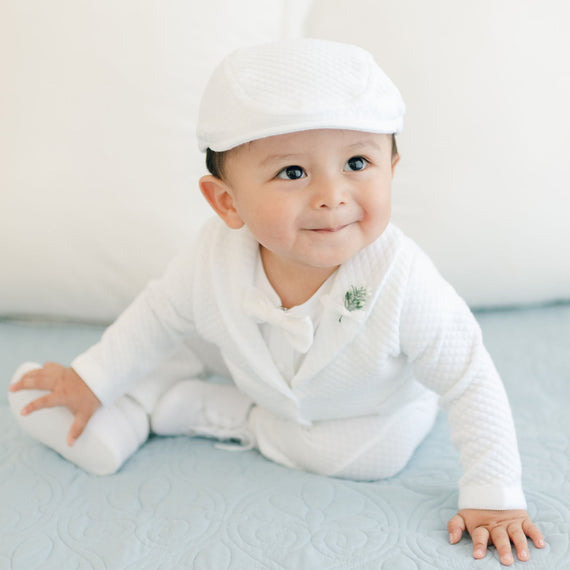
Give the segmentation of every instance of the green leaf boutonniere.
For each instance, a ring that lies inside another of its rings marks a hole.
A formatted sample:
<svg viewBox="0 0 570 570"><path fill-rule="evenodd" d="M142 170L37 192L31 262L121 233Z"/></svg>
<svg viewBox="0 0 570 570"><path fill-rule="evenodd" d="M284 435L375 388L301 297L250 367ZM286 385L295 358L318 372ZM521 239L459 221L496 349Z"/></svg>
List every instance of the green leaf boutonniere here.
<svg viewBox="0 0 570 570"><path fill-rule="evenodd" d="M367 287L363 286L359 287L351 286L349 290L346 291L344 298L344 306L347 311L350 312L363 309L365 307L369 292L368 291ZM338 318L341 323L343 315Z"/></svg>

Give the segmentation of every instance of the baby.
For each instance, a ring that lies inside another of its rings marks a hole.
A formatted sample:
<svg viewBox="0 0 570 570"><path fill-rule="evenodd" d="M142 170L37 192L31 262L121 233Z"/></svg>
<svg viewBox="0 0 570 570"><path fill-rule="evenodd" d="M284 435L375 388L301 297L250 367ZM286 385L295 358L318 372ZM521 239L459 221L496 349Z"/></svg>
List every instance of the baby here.
<svg viewBox="0 0 570 570"><path fill-rule="evenodd" d="M241 442L281 465L331 476L370 481L399 473L431 429L440 405L448 412L452 438L459 451L464 474L459 483L459 512L448 523L450 543L458 543L464 530L472 536L474 558L484 558L488 544L495 544L503 564L512 564L511 540L521 561L529 558L527 535L539 549L545 540L527 515L513 421L503 385L482 342L480 330L471 312L416 245L391 223L391 183L399 158L394 136L402 127L404 105L400 93L367 52L354 46L309 39L244 48L228 56L213 73L202 98L197 135L210 173L199 180L201 191L218 216L205 225L191 249L178 255L162 278L151 283L104 334L100 342L75 359L70 366L23 364L10 385L10 405L25 431L83 469L96 474L112 474L144 443L151 431L161 435L199 435ZM213 374L231 379L229 383L207 381Z"/></svg>

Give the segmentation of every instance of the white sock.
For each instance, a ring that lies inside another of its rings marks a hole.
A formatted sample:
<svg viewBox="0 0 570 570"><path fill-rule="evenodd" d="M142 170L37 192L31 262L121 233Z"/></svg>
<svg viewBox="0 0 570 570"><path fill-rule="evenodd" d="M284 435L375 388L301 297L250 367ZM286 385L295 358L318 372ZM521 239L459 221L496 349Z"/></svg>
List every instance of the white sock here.
<svg viewBox="0 0 570 570"><path fill-rule="evenodd" d="M151 427L153 432L159 435L201 435L223 440L236 439L245 444L250 443L251 439L247 420L252 401L232 385L217 384L195 379L179 382L163 395L151 416Z"/></svg>
<svg viewBox="0 0 570 570"><path fill-rule="evenodd" d="M112 406L100 408L92 417L82 434L71 448L67 443L67 435L73 422L73 414L65 407L44 408L23 417L19 411L30 402L49 392L40 390L23 390L16 392L9 392L8 398L11 409L23 430L33 438L56 451L66 459L88 472L97 475L107 475L116 472L123 464L140 446L149 436L149 422L147 414L139 404L128 396L123 396ZM42 367L34 363L25 363L18 368L13 377L11 383L15 383L24 373Z"/></svg>

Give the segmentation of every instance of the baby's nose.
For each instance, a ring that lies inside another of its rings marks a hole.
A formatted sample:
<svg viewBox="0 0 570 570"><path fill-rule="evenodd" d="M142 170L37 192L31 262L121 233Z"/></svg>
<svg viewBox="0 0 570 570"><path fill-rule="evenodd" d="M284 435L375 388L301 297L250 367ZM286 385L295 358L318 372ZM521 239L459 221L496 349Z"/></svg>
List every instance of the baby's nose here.
<svg viewBox="0 0 570 570"><path fill-rule="evenodd" d="M346 191L338 181L328 180L319 184L316 190L314 198L314 205L318 208L334 208L346 204Z"/></svg>

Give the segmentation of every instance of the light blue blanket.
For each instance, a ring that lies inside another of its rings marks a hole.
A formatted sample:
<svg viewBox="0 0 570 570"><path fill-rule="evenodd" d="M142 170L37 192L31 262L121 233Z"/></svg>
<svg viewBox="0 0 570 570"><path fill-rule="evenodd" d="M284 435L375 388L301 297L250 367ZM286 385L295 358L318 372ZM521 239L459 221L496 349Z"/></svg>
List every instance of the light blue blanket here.
<svg viewBox="0 0 570 570"><path fill-rule="evenodd" d="M6 391L12 373L20 362L55 360L65 363L97 339L103 329L86 325L32 324L2 321L0 331L0 570L100 569L165 570L191 568L196 570L307 569L413 570L420 569L501 569L493 548L482 562L471 559L471 544L465 538L459 546L448 545L446 523L455 510L460 472L457 456L450 443L446 417L441 413L435 428L404 471L390 480L366 483L334 479L290 470L269 462L254 451L230 452L216 448L211 440L154 437L114 476L103 478L87 475L20 432L7 406ZM478 313L485 340L507 387L517 426L529 511L546 536L547 547L540 551L531 546L531 562L513 564L513 568L556 570L570 568L570 305L559 305L542 308Z"/></svg>

